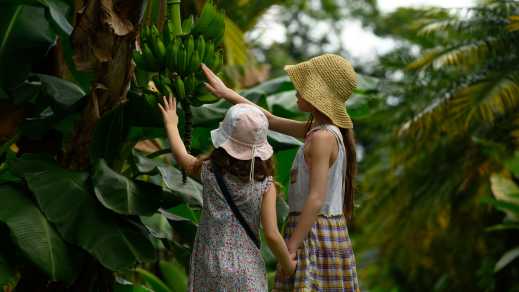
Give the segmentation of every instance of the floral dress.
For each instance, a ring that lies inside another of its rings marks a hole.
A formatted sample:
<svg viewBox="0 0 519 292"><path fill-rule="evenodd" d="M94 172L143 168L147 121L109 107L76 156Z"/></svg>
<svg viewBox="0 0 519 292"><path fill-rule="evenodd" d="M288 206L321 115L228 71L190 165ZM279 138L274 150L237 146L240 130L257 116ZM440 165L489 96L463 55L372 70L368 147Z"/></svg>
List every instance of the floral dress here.
<svg viewBox="0 0 519 292"><path fill-rule="evenodd" d="M202 166L201 173L201 179L203 186L203 196L204 204L191 258L191 266L189 278L189 291L199 292L212 291L222 292L255 291L267 291L266 269L260 251L251 240L232 212L219 188L217 181L211 170L210 161L205 161ZM253 231L258 235L260 226L260 212L263 195L273 181L270 176L262 181L256 181L249 183L243 183L237 178L229 174L225 174L224 178L228 189L235 203Z"/></svg>

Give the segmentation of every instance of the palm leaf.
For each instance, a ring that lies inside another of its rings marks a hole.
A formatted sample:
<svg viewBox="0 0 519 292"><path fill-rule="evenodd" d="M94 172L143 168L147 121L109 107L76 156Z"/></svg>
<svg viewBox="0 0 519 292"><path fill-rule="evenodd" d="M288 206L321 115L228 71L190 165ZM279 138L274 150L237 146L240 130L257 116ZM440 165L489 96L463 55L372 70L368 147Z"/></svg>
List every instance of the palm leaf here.
<svg viewBox="0 0 519 292"><path fill-rule="evenodd" d="M407 66L407 69L412 70L422 70L432 65L436 69L438 69L449 65L461 67L465 67L483 62L481 61L487 59L490 54L500 50L505 46L501 39L493 37L489 37L489 38L456 45L445 48L435 48L428 51Z"/></svg>
<svg viewBox="0 0 519 292"><path fill-rule="evenodd" d="M455 123L461 119L466 128L477 121L482 121L491 125L497 117L509 112L513 111L519 107L519 72L515 71L511 73L501 75L496 78L490 78L483 81L472 84L457 91L454 95L450 95L437 100L401 127L400 134L410 133L417 134L432 129L433 127L440 127ZM457 124L447 128L457 128L459 131L465 129Z"/></svg>

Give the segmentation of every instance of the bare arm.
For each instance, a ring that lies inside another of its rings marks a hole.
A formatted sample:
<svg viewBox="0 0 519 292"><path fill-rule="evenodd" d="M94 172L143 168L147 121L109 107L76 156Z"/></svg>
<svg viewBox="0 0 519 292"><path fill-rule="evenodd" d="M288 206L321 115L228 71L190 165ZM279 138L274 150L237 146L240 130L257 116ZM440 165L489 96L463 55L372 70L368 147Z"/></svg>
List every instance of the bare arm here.
<svg viewBox="0 0 519 292"><path fill-rule="evenodd" d="M272 184L263 196L261 212L261 219L264 230L266 240L268 245L282 266L283 271L290 275L294 272L296 264L293 256L290 255L284 240L279 231L277 226L276 203L276 193L275 186Z"/></svg>
<svg viewBox="0 0 519 292"><path fill-rule="evenodd" d="M308 196L295 229L291 237L287 243L287 246L290 252L296 251L308 233L315 222L326 197L330 159L333 152L335 139L330 133L324 132L315 132L312 136L309 152L310 160L310 187Z"/></svg>
<svg viewBox="0 0 519 292"><path fill-rule="evenodd" d="M217 76L206 66L202 63L202 69L208 81L205 85L215 96L223 98L233 104L246 103L257 106L257 105L226 86L221 79ZM298 138L304 138L306 131L306 122L297 121L276 116L264 109L258 106L266 116L269 122L269 129L279 132Z"/></svg>
<svg viewBox="0 0 519 292"><path fill-rule="evenodd" d="M162 113L165 126L173 155L178 164L191 176L200 177L200 170L201 162L195 157L188 153L184 144L180 137L178 129L178 116L176 113L176 100L172 97L163 97L164 106L158 104L159 107Z"/></svg>

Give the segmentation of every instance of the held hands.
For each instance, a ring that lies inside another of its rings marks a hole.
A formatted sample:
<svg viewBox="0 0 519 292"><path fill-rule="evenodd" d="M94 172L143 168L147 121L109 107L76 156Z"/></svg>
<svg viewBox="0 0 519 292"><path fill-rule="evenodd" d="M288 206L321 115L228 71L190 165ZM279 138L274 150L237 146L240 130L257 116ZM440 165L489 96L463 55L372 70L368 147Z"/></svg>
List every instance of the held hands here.
<svg viewBox="0 0 519 292"><path fill-rule="evenodd" d="M292 276L295 272L297 264L296 253L294 252L289 252L289 257L288 262L282 264L278 263L281 273L282 278L283 277L288 277Z"/></svg>
<svg viewBox="0 0 519 292"><path fill-rule="evenodd" d="M158 104L163 116L164 123L167 127L167 125L172 125L176 127L178 124L178 116L176 112L176 100L174 97L170 96L169 97L163 96L163 100L164 106L162 106L159 102Z"/></svg>

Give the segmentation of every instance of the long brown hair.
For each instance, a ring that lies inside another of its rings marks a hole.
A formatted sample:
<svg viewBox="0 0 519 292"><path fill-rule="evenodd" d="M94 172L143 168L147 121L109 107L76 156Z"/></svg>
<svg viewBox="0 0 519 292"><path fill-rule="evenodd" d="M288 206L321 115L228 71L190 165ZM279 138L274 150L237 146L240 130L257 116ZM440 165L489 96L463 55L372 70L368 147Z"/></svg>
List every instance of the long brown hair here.
<svg viewBox="0 0 519 292"><path fill-rule="evenodd" d="M239 179L244 182L248 182L250 173L251 161L253 160L239 160L231 156L222 148L217 148L208 154L204 155L200 157L200 161L210 160L216 164L221 169L223 173L230 173ZM261 181L270 176L275 177L275 167L272 158L263 161L260 158L256 157L254 167L254 180Z"/></svg>
<svg viewBox="0 0 519 292"><path fill-rule="evenodd" d="M339 128L342 135L346 154L347 166L344 170L344 187L343 214L347 219L351 219L353 214L354 203L356 187L355 182L355 177L357 173L357 166L356 151L354 133L353 129Z"/></svg>

